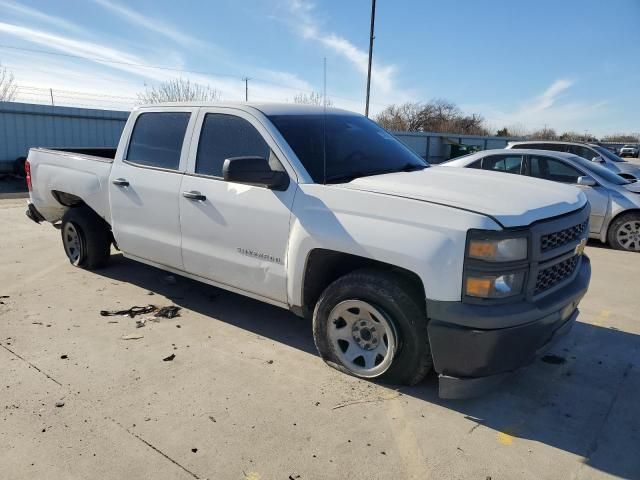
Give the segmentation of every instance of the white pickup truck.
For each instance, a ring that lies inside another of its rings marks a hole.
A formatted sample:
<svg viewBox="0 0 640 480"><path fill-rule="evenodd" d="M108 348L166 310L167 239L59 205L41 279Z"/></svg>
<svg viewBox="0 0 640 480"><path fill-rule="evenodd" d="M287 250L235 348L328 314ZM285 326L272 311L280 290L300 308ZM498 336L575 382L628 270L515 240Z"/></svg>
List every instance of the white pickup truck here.
<svg viewBox="0 0 640 480"><path fill-rule="evenodd" d="M45 220L60 228L65 252L72 264L89 269L106 266L112 244L126 257L291 310L297 315L313 319L313 335L320 355L330 365L358 377L402 384L416 384L433 368L439 375L439 396L456 399L482 393L531 361L571 328L590 280L590 262L583 252L588 230L589 204L579 189L546 181L482 171L432 167L368 118L347 111L299 105L255 104L168 104L137 108L131 114L117 149L61 151L33 148L26 164L30 194L27 216L38 222Z"/></svg>

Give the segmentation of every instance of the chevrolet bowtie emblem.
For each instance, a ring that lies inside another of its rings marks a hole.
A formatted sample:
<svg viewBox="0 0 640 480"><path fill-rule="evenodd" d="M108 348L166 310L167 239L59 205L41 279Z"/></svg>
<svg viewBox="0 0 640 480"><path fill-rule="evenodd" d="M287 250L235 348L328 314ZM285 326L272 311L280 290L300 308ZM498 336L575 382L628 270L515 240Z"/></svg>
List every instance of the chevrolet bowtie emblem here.
<svg viewBox="0 0 640 480"><path fill-rule="evenodd" d="M578 255L582 255L584 251L587 241L586 239L582 239L578 245L576 245L575 250L575 254Z"/></svg>

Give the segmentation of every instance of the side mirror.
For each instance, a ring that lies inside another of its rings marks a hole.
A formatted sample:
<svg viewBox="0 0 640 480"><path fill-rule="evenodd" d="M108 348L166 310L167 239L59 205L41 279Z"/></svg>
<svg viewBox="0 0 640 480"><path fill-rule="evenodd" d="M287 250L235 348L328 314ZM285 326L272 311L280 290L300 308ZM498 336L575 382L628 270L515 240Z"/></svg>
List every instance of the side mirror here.
<svg viewBox="0 0 640 480"><path fill-rule="evenodd" d="M270 189L283 191L287 189L290 180L288 174L284 171L278 170L274 170L266 158L254 156L246 156L244 157L234 157L225 159L223 166L223 177L225 181L269 188Z"/></svg>
<svg viewBox="0 0 640 480"><path fill-rule="evenodd" d="M590 161L594 162L599 163L604 163L604 159L600 156L596 156Z"/></svg>
<svg viewBox="0 0 640 480"><path fill-rule="evenodd" d="M577 185L586 186L595 186L598 184L597 183L593 177L586 175L578 177L577 181Z"/></svg>

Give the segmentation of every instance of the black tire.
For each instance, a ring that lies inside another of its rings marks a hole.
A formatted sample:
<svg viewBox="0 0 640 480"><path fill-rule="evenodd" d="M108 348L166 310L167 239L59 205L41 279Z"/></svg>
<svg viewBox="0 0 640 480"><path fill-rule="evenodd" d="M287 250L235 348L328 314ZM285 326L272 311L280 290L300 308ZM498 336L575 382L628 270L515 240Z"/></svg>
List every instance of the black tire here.
<svg viewBox="0 0 640 480"><path fill-rule="evenodd" d="M75 207L67 210L62 219L61 232L64 250L72 264L81 268L90 270L102 268L107 264L110 257L111 235L107 223L88 207ZM77 231L77 249L69 247L72 233Z"/></svg>
<svg viewBox="0 0 640 480"><path fill-rule="evenodd" d="M623 214L614 219L609 226L607 234L607 242L611 248L622 250L640 252L640 237L636 236L635 242L630 242L625 245L620 242L618 236L618 231L626 224L632 222L637 225L640 225L640 213L636 212L632 212Z"/></svg>
<svg viewBox="0 0 640 480"><path fill-rule="evenodd" d="M331 366L350 375L359 376L342 363L330 338L328 330L329 316L335 306L347 300L359 300L367 302L381 311L392 324L397 336L395 353L391 364L386 371L375 377L367 376L368 379L395 384L414 385L421 381L429 372L433 365L427 333L427 319L424 304L420 299L421 293L403 276L392 272L377 270L364 269L352 272L336 280L325 289L315 307L313 317L313 332L315 345L324 361Z"/></svg>

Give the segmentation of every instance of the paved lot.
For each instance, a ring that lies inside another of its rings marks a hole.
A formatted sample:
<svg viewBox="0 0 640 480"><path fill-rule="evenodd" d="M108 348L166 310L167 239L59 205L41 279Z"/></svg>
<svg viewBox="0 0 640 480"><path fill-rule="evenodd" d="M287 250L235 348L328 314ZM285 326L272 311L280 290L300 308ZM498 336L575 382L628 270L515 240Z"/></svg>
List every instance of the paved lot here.
<svg viewBox="0 0 640 480"><path fill-rule="evenodd" d="M435 377L414 388L393 389L347 377L325 366L315 353L309 324L288 312L178 277L175 284L168 283L163 272L114 255L111 267L94 274L70 267L64 256L57 231L48 225L37 226L24 217L24 200L1 200L0 205L0 295L10 295L0 303L0 476L6 478L295 479L427 478L442 479L537 479L640 478L640 287L640 255L591 246L586 249L592 259L594 275L590 291L582 303L580 320L568 338L551 351L565 361L556 365L539 361L498 391L473 401L444 401L437 398ZM99 310L148 304L183 306L182 316L136 329L132 318L99 316ZM139 340L121 340L127 334L145 335ZM174 361L162 360L175 353Z"/></svg>

